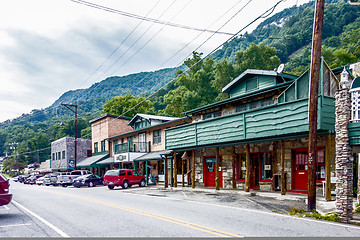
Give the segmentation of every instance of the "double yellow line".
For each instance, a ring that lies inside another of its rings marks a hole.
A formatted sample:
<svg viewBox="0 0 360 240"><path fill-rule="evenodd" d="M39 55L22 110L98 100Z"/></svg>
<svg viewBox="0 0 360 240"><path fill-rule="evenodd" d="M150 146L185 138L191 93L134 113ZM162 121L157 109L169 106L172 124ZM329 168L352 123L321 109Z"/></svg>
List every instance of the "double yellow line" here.
<svg viewBox="0 0 360 240"><path fill-rule="evenodd" d="M91 202L110 207L123 210L129 212L130 212L157 219L164 221L169 222L189 228L204 232L221 237L231 237L242 238L244 237L236 234L235 234L222 231L217 229L211 228L204 226L181 220L154 213L141 210L133 208L131 208L119 205L94 199L88 198L67 193L62 193L49 190L41 189L41 191L62 195L86 201Z"/></svg>

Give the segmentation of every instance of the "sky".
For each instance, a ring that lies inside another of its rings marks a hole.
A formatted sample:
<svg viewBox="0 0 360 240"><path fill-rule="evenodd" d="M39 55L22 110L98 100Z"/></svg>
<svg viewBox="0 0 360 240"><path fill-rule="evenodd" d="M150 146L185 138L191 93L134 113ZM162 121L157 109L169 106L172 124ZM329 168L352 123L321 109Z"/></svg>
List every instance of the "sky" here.
<svg viewBox="0 0 360 240"><path fill-rule="evenodd" d="M177 67L195 50L206 55L218 47L236 33L242 29L264 12L276 4L279 0L151 0L17 0L10 1L0 1L0 122L17 117L24 113L29 113L34 109L42 109L49 106L64 93L70 90L85 88L110 76L122 76L138 72L153 71L167 67ZM307 2L309 0L285 0L278 5L272 15L284 9ZM240 33L250 32L265 19L260 19ZM197 31L193 28L221 31L225 34ZM144 18L162 21L163 23L170 22L174 24L162 24L143 20ZM182 29L179 25L187 27ZM170 26L175 24L179 27Z"/></svg>

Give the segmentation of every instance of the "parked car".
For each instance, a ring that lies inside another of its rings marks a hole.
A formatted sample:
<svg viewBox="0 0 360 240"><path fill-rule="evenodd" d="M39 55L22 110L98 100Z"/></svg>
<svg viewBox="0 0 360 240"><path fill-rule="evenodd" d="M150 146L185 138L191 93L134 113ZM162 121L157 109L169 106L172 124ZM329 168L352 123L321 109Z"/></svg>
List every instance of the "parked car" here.
<svg viewBox="0 0 360 240"><path fill-rule="evenodd" d="M56 186L61 185L61 180L60 182L61 176L66 176L70 175L70 172L55 172L57 173L53 173L50 175L50 179L51 185Z"/></svg>
<svg viewBox="0 0 360 240"><path fill-rule="evenodd" d="M32 175L22 175L20 179L19 177L19 182L24 183L26 179L30 177Z"/></svg>
<svg viewBox="0 0 360 240"><path fill-rule="evenodd" d="M44 176L43 186L44 185L48 186L51 185L51 180L50 182L51 174L48 174Z"/></svg>
<svg viewBox="0 0 360 240"><path fill-rule="evenodd" d="M9 193L9 185L10 187L9 180L7 178L0 173L0 206L6 205L10 203L12 198L12 194Z"/></svg>
<svg viewBox="0 0 360 240"><path fill-rule="evenodd" d="M44 178L46 177L43 176L41 177L40 177L36 180L36 184L38 185L42 185L44 182Z"/></svg>
<svg viewBox="0 0 360 240"><path fill-rule="evenodd" d="M93 174L89 174L81 176L80 176L74 179L73 184L74 187L79 187L77 188L84 186L93 187L97 185L102 185L103 183L103 178Z"/></svg>
<svg viewBox="0 0 360 240"><path fill-rule="evenodd" d="M73 180L78 177L81 176L89 174L91 174L91 172L87 170L75 170L70 173L71 174L65 175L59 175L58 178L58 184L59 184L64 187L65 187L69 186L73 184Z"/></svg>
<svg viewBox="0 0 360 240"><path fill-rule="evenodd" d="M118 169L116 170L110 170L105 173L104 178L103 184L107 186L108 186L109 189L114 189L115 186L122 186L123 189L130 187L135 184L139 184L140 187L144 187L146 185L145 176L143 175L138 174L135 170L125 169Z"/></svg>
<svg viewBox="0 0 360 240"><path fill-rule="evenodd" d="M18 176L17 176L13 178L14 182L18 182L21 177L20 175Z"/></svg>
<svg viewBox="0 0 360 240"><path fill-rule="evenodd" d="M35 184L36 184L36 180L41 177L43 176L41 175L33 175L27 179L27 183L32 185Z"/></svg>

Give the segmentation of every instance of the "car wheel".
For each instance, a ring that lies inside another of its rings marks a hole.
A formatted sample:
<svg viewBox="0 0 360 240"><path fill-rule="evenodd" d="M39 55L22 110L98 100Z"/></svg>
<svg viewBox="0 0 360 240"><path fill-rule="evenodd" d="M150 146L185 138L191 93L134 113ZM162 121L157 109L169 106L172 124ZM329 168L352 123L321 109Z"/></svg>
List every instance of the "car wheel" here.
<svg viewBox="0 0 360 240"><path fill-rule="evenodd" d="M75 186L78 188L80 188L80 186Z"/></svg>
<svg viewBox="0 0 360 240"><path fill-rule="evenodd" d="M89 182L88 185L88 187L94 187L96 185L92 182Z"/></svg>
<svg viewBox="0 0 360 240"><path fill-rule="evenodd" d="M114 186L112 185L108 185L108 188L112 190L113 188L114 190Z"/></svg>
<svg viewBox="0 0 360 240"><path fill-rule="evenodd" d="M145 187L146 184L145 179L142 179L139 185L141 187Z"/></svg>
<svg viewBox="0 0 360 240"><path fill-rule="evenodd" d="M126 179L123 183L122 187L123 189L127 189L129 186L128 182Z"/></svg>
<svg viewBox="0 0 360 240"><path fill-rule="evenodd" d="M68 186L65 184L61 184L63 185L61 186L66 188Z"/></svg>

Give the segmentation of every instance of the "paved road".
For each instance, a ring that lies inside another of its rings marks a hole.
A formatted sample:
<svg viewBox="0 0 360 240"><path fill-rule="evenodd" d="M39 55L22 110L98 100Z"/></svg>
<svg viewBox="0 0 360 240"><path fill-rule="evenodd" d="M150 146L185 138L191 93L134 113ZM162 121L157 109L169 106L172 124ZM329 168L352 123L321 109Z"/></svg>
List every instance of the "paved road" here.
<svg viewBox="0 0 360 240"><path fill-rule="evenodd" d="M225 205L218 201L222 197L202 193L176 192L162 191L136 187L126 190L118 189L110 190L105 187L85 188L69 188L38 186L31 186L12 182L10 190L14 195L13 202L5 208L0 208L0 237L7 237L244 237L260 237L269 236L274 237L305 236L320 237L360 236L360 227L349 225L300 218L274 213L258 204L244 199L241 207L236 204L242 199L228 201Z"/></svg>

